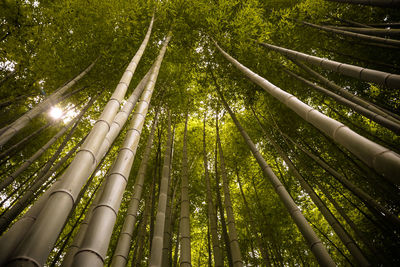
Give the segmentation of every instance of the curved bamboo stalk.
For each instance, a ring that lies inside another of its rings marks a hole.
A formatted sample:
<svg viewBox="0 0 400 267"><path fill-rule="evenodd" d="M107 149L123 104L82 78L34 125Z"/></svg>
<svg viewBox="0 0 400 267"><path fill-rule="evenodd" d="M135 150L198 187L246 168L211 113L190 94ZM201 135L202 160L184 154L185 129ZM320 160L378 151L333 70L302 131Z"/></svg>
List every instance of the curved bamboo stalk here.
<svg viewBox="0 0 400 267"><path fill-rule="evenodd" d="M183 141L182 158L182 170L181 193L181 201L180 224L180 267L191 267L191 250L190 227L190 205L189 194L188 171L187 143L187 132L188 116L188 112L186 115L184 133Z"/></svg>
<svg viewBox="0 0 400 267"><path fill-rule="evenodd" d="M365 34L348 31L345 30L332 27L318 25L311 23L303 21L299 21L302 23L308 26L329 32L331 32L342 35L360 39L377 43L382 44L393 46L397 48L398 50L400 47L400 40L378 37Z"/></svg>
<svg viewBox="0 0 400 267"><path fill-rule="evenodd" d="M332 228L353 257L356 262L358 266L370 266L370 264L363 254L362 252L355 242L341 224L327 207L323 200L317 195L313 189L309 184L299 172L287 155L283 150L281 146L277 144L265 130L259 119L256 115L253 109L251 108L253 114L261 128L263 133L267 140L274 148L282 158L289 168L289 169L299 182L301 186L304 190L309 196L313 202L317 207L325 219L329 224Z"/></svg>
<svg viewBox="0 0 400 267"><path fill-rule="evenodd" d="M98 58L92 63L86 69L77 76L67 83L58 89L43 101L12 123L6 131L0 135L0 146L2 146L18 132L23 128L34 118L39 115L45 110L51 106L56 102L58 102L58 100L64 92L73 86L92 69L96 62L97 62Z"/></svg>
<svg viewBox="0 0 400 267"><path fill-rule="evenodd" d="M312 252L321 266L336 266L321 241L311 227L283 185L274 173L254 144L250 137L241 125L234 114L229 107L216 83L216 88L221 100L221 101L230 115L233 121L249 148L256 159L262 170L264 175L269 179L279 197L283 203L302 234L307 242Z"/></svg>
<svg viewBox="0 0 400 267"><path fill-rule="evenodd" d="M170 111L168 113L168 131L167 140L162 171L159 193L159 197L158 206L155 224L154 228L154 232L151 250L150 255L149 266L153 267L157 267L161 266L162 260L163 240L167 203L167 196L169 184L170 172L171 159L172 145L171 117Z"/></svg>
<svg viewBox="0 0 400 267"><path fill-rule="evenodd" d="M146 145L138 172L133 190L134 190L133 196L131 198L122 228L119 237L114 253L111 264L112 267L119 266L123 267L127 264L131 242L131 238L135 227L137 216L138 209L141 197L143 186L151 151L155 131L158 119L158 111L157 111L154 118L152 126Z"/></svg>
<svg viewBox="0 0 400 267"><path fill-rule="evenodd" d="M90 133L61 180L57 190L53 191L41 213L21 245L16 252L14 258L11 259L12 263L18 266L19 262L26 262L27 257L31 261L40 265L44 264L51 249L63 227L68 215L74 204L75 200L86 180L90 175L94 168L85 168L85 166L89 166L96 162L96 156L116 114L124 97L134 71L143 53L149 39L153 22L153 18L147 33L138 51L131 61L127 68L111 98L103 110L102 114L93 127Z"/></svg>
<svg viewBox="0 0 400 267"><path fill-rule="evenodd" d="M356 4L371 6L387 7L392 8L400 6L400 1L398 0L328 0L328 1L341 3Z"/></svg>
<svg viewBox="0 0 400 267"><path fill-rule="evenodd" d="M331 28L340 30L353 32L365 34L369 35L386 36L399 36L400 34L400 29L396 29L378 28L368 28L350 27L332 26L328 26Z"/></svg>
<svg viewBox="0 0 400 267"><path fill-rule="evenodd" d="M216 46L228 61L238 68L242 72L252 81L258 85L270 94L295 112L301 117L313 125L335 141L345 147L362 161L377 171L385 176L395 184L400 184L400 155L357 134L344 125L324 115L302 102L292 95L284 91L244 66L224 51L215 43Z"/></svg>
<svg viewBox="0 0 400 267"><path fill-rule="evenodd" d="M211 191L211 187L209 175L208 170L207 156L206 147L206 143L205 138L206 140L205 127L206 123L205 118L206 120L206 114L204 114L203 138L203 157L204 171L205 171L204 175L206 184L206 188L207 192L206 197L208 209L208 217L211 235L212 247L214 259L214 264L216 267L220 267L224 266L223 258L222 255L222 251L217 230L217 215L215 209L214 202L212 198Z"/></svg>
<svg viewBox="0 0 400 267"><path fill-rule="evenodd" d="M356 111L360 114L368 118L386 128L392 131L398 135L400 135L400 125L377 114L371 111L340 96L300 76L287 69L284 69L285 72L302 82L316 90L332 98L337 102L346 106Z"/></svg>
<svg viewBox="0 0 400 267"><path fill-rule="evenodd" d="M334 16L328 16L328 17L338 21L343 22L347 24L359 27L368 28L373 28L373 27L366 24L361 23L354 21L346 19L341 18Z"/></svg>
<svg viewBox="0 0 400 267"><path fill-rule="evenodd" d="M261 45L279 52L282 54L295 58L297 60L301 60L328 70L334 71L347 76L356 78L360 80L372 82L384 85L390 88L396 89L400 88L400 75L364 68L348 64L338 62L331 60L325 59L292 50L269 44L265 43L260 43Z"/></svg>
<svg viewBox="0 0 400 267"><path fill-rule="evenodd" d="M338 93L345 98L365 108L366 109L371 111L381 116L398 124L400 124L400 120L396 117L392 116L389 111L387 111L382 108L378 107L374 104L355 95L331 81L312 69L304 64L296 60L291 59L295 64L308 73L315 77L332 90Z"/></svg>
<svg viewBox="0 0 400 267"><path fill-rule="evenodd" d="M224 197L224 202L225 208L227 215L227 223L229 231L229 243L231 250L233 266L238 267L244 266L243 265L242 257L238 241L238 235L236 230L234 214L232 204L227 176L223 152L219 134L218 117L216 117L216 137L219 151L221 174L223 183Z"/></svg>

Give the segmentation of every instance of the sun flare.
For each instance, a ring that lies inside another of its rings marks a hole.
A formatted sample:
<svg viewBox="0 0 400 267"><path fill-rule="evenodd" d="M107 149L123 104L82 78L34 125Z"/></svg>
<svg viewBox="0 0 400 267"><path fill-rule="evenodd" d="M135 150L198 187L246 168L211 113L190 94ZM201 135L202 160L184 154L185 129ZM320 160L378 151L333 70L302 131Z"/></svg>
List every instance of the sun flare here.
<svg viewBox="0 0 400 267"><path fill-rule="evenodd" d="M63 114L63 113L61 109L56 107L52 107L49 113L50 116L55 119L59 119Z"/></svg>

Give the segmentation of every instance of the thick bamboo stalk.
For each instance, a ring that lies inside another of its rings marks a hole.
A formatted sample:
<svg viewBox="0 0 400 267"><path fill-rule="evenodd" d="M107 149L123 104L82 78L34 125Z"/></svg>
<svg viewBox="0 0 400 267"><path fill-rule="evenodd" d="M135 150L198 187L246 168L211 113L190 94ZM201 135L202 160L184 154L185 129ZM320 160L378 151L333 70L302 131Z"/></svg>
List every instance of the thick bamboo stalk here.
<svg viewBox="0 0 400 267"><path fill-rule="evenodd" d="M303 53L265 43L259 43L266 47L279 52L283 54L296 59L297 60L301 60L306 62L320 67L326 69L337 72L344 75L362 80L384 85L390 88L396 89L400 88L400 75L369 69L330 60L313 56Z"/></svg>
<svg viewBox="0 0 400 267"><path fill-rule="evenodd" d="M190 206L189 193L188 170L187 143L187 132L188 116L188 112L186 115L184 133L183 141L182 158L182 169L181 192L181 200L180 223L180 258L180 267L191 267L191 249L190 226Z"/></svg>
<svg viewBox="0 0 400 267"><path fill-rule="evenodd" d="M284 91L244 66L225 52L216 44L217 47L224 56L229 61L248 77L252 81L261 87L267 92L291 109L308 122L320 130L336 142L342 145L355 155L362 161L389 179L396 184L400 184L400 155L359 135L341 123L326 116L302 102L292 95Z"/></svg>
<svg viewBox="0 0 400 267"><path fill-rule="evenodd" d="M111 264L112 267L119 266L123 267L127 264L131 242L131 238L135 227L137 216L138 209L141 197L143 186L151 151L155 131L158 119L158 112L156 112L153 123L146 145L138 172L133 190L134 192L129 203L128 209L125 218L113 256Z"/></svg>
<svg viewBox="0 0 400 267"><path fill-rule="evenodd" d="M4 145L4 144L23 128L34 118L39 115L45 110L54 104L61 96L64 92L73 86L92 69L96 62L97 62L98 58L82 72L77 76L67 83L58 89L43 101L12 123L6 131L0 135L0 146Z"/></svg>
<svg viewBox="0 0 400 267"><path fill-rule="evenodd" d="M238 241L238 235L236 230L234 214L232 204L226 170L224 157L221 143L219 133L218 121L218 117L216 117L216 136L219 152L221 175L223 183L224 197L224 204L227 215L227 223L229 231L229 243L231 250L233 266L238 267L243 266L243 263L240 249Z"/></svg>
<svg viewBox="0 0 400 267"><path fill-rule="evenodd" d="M90 106L90 105L85 105L87 106L83 109L81 111L77 116L66 125L59 130L49 141L38 150L17 169L0 183L0 190L2 190L12 183L18 176L22 173L34 162L50 148L62 135L64 135L67 130L75 124L78 123L84 114ZM94 102L90 101L91 104Z"/></svg>
<svg viewBox="0 0 400 267"><path fill-rule="evenodd" d="M221 101L230 115L237 128L262 169L264 175L269 179L278 195L307 242L312 252L321 266L336 266L336 265L331 258L326 249L301 212L283 185L274 173L254 144L250 137L241 125L234 114L229 107L218 87L216 87L221 100Z"/></svg>
<svg viewBox="0 0 400 267"><path fill-rule="evenodd" d="M157 213L155 222L154 231L151 250L150 255L149 266L154 267L160 267L162 263L163 238L164 232L165 222L167 203L167 197L169 184L171 160L172 144L171 117L170 111L168 114L168 131L167 140L162 171L159 193L159 197Z"/></svg>
<svg viewBox="0 0 400 267"><path fill-rule="evenodd" d="M123 145L119 153L111 171L106 185L101 197L99 204L94 208L92 217L90 220L89 225L80 249L76 254L74 259L73 266L103 266L112 232L117 216L129 175L134 159L147 112L163 57L168 43L168 38L162 48L156 64L150 77L150 81L142 94L141 99L135 111ZM103 241L99 243L97 238L101 238ZM130 250L129 246L126 253Z"/></svg>
<svg viewBox="0 0 400 267"><path fill-rule="evenodd" d="M358 266L370 266L369 262L365 257L362 252L354 241L351 237L332 213L327 207L323 200L317 195L313 189L307 182L299 172L287 155L283 150L271 137L265 130L262 125L255 113L253 109L252 110L253 114L258 122L261 128L263 133L267 140L274 148L282 158L287 165L294 176L299 182L301 186L304 190L309 196L313 202L317 207L325 219L329 224L332 228L353 257L356 262Z"/></svg>
<svg viewBox="0 0 400 267"><path fill-rule="evenodd" d="M316 90L334 99L339 103L348 107L354 110L375 122L399 135L400 135L400 125L377 114L373 112L338 95L298 75L287 69L283 70L293 77L297 79L311 87Z"/></svg>
<svg viewBox="0 0 400 267"><path fill-rule="evenodd" d="M342 35L360 39L363 40L370 41L375 43L393 46L395 48L399 49L400 47L400 40L393 39L374 36L369 35L345 30L337 28L326 26L317 25L312 23L302 21L300 22L311 27L315 28L329 32L331 32Z"/></svg>
<svg viewBox="0 0 400 267"><path fill-rule="evenodd" d="M350 27L330 26L329 27L331 28L346 31L355 32L369 35L386 36L399 36L400 34L400 29L377 28L368 28Z"/></svg>
<svg viewBox="0 0 400 267"><path fill-rule="evenodd" d="M392 8L400 6L400 1L398 0L327 0L329 1L341 3L356 4L371 6L387 7Z"/></svg>
<svg viewBox="0 0 400 267"><path fill-rule="evenodd" d="M171 247L171 230L172 216L171 211L172 213L172 208L171 206L174 201L175 194L172 193L172 187L171 171L170 171L169 183L168 187L167 196L167 204L165 214L165 220L164 227L163 240L162 257L161 266L163 267L167 267L171 266L171 253L170 255ZM173 154L173 150L172 148L171 154L171 158ZM174 187L174 192L176 188L177 182ZM171 170L172 166L173 165L171 164L170 169ZM173 141L173 137L172 137L172 143ZM172 164L172 158L171 161Z"/></svg>
<svg viewBox="0 0 400 267"><path fill-rule="evenodd" d="M214 266L219 267L225 266L224 265L222 254L222 251L217 230L217 217L214 204L211 193L211 188L209 175L208 171L208 167L206 147L206 143L205 138L206 140L205 127L206 124L205 119L205 115L204 115L203 138L203 157L204 171L205 171L204 175L206 184L206 188L207 192L206 197L208 209L208 217L211 235L212 247L214 259Z"/></svg>
<svg viewBox="0 0 400 267"><path fill-rule="evenodd" d="M292 59L295 64L299 66L299 67L319 80L329 88L342 96L350 101L355 103L381 116L398 124L400 124L400 121L395 117L390 114L390 112L386 111L381 108L377 107L373 104L351 93L323 76L309 67L302 63L296 60Z"/></svg>
<svg viewBox="0 0 400 267"><path fill-rule="evenodd" d="M53 191L41 213L29 232L23 243L15 253L11 265L19 266L19 262L26 262L26 260L37 263L41 265L45 263L46 259L59 235L79 193L86 180L90 175L94 168L86 168L96 162L96 156L101 146L115 116L119 109L122 100L125 94L133 74L146 46L150 36L153 20L152 20L147 33L138 51L128 66L110 100L105 107L102 114L93 127L89 135L67 170L59 184L57 190Z"/></svg>

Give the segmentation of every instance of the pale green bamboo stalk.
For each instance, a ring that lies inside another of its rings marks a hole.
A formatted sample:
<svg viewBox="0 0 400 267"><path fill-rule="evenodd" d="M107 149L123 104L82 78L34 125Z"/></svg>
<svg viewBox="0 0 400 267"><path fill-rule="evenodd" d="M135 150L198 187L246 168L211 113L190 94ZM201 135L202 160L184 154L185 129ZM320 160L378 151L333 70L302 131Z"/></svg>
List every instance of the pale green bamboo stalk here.
<svg viewBox="0 0 400 267"><path fill-rule="evenodd" d="M153 123L146 145L138 172L133 190L134 192L129 203L128 209L125 218L113 256L111 264L112 267L120 266L124 267L128 261L129 251L131 243L131 238L135 227L137 216L138 209L141 197L143 186L151 151L155 130L157 125L158 117L158 110L154 117Z"/></svg>
<svg viewBox="0 0 400 267"><path fill-rule="evenodd" d="M171 115L168 111L168 133L166 146L163 165L161 180L160 184L159 195L158 207L154 229L152 244L150 254L149 266L154 267L160 267L162 262L163 239L165 222L167 202L167 194L169 185L170 171L171 158L172 144Z"/></svg>
<svg viewBox="0 0 400 267"><path fill-rule="evenodd" d="M190 226L190 205L189 194L188 171L187 143L187 132L188 116L188 112L186 115L184 133L183 141L182 158L181 198L180 226L180 267L191 267L191 249Z"/></svg>
<svg viewBox="0 0 400 267"><path fill-rule="evenodd" d="M91 219L80 249L75 255L74 259L73 266L103 266L112 232L117 216L129 175L135 156L144 123L162 61L170 38L167 38L162 47L151 75L150 80L142 94L141 99L136 109L122 147L110 172L106 185L99 202L93 210L93 214ZM98 242L99 237L104 241Z"/></svg>
<svg viewBox="0 0 400 267"><path fill-rule="evenodd" d="M67 83L58 89L43 101L9 125L10 126L5 132L0 135L0 146L2 146L18 132L23 128L34 118L41 114L45 110L53 105L62 94L67 90L73 86L92 69L96 62L97 62L98 58L82 72L77 76Z"/></svg>
<svg viewBox="0 0 400 267"><path fill-rule="evenodd" d="M153 18L147 33L139 49L127 68L111 98L103 110L102 114L93 127L88 137L65 173L57 189L53 191L37 219L24 240L22 244L15 253L10 265L14 265L18 266L21 262L26 262L26 260L37 263L40 265L44 264L65 223L79 193L86 180L90 175L94 168L86 168L96 162L96 156L107 133L124 97L134 71L144 51L149 39L153 22Z"/></svg>
<svg viewBox="0 0 400 267"><path fill-rule="evenodd" d="M238 240L238 235L236 230L234 213L233 210L228 181L226 173L226 169L224 157L221 143L219 134L218 117L216 117L216 136L218 145L220 162L221 174L222 179L223 183L224 197L224 204L227 215L227 222L229 233L229 243L231 250L233 266L235 267L239 267L243 266L243 262Z"/></svg>
<svg viewBox="0 0 400 267"><path fill-rule="evenodd" d="M235 124L261 168L265 176L269 179L278 195L307 242L312 252L321 266L336 266L326 249L301 212L290 195L260 153L253 142L250 137L241 125L234 114L229 107L217 85L217 91L223 104L230 115Z"/></svg>
<svg viewBox="0 0 400 267"><path fill-rule="evenodd" d="M215 43L217 47L227 60L235 66L251 80L277 99L295 112L301 117L313 125L335 141L345 147L362 161L389 179L395 184L400 184L400 155L380 145L375 143L356 133L341 123L326 116L302 102L292 95L284 91L271 83L262 77L253 72L233 58L223 50Z"/></svg>
<svg viewBox="0 0 400 267"><path fill-rule="evenodd" d="M203 140L203 154L204 174L206 185L206 198L208 209L208 217L211 235L212 247L214 259L214 264L216 267L220 267L224 266L222 251L218 235L217 228L217 215L215 209L214 202L212 198L211 191L211 187L209 175L208 170L208 165L206 149L206 143L205 139L206 139L205 129L206 123L205 118L206 120L206 116L204 113Z"/></svg>

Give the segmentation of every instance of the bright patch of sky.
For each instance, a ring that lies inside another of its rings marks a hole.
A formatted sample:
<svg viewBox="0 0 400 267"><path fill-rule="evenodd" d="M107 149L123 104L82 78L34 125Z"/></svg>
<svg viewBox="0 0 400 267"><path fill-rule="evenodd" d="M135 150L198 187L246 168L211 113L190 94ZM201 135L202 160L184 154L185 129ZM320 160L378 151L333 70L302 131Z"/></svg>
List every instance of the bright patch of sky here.
<svg viewBox="0 0 400 267"><path fill-rule="evenodd" d="M16 63L16 62L11 61L7 60L3 62L0 62L0 69L10 71L14 71Z"/></svg>

